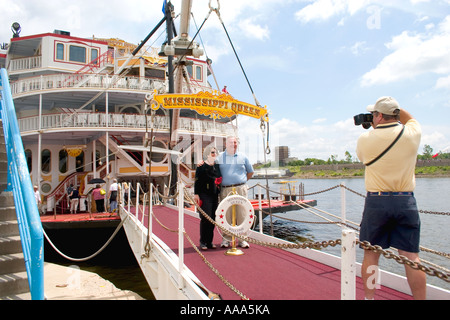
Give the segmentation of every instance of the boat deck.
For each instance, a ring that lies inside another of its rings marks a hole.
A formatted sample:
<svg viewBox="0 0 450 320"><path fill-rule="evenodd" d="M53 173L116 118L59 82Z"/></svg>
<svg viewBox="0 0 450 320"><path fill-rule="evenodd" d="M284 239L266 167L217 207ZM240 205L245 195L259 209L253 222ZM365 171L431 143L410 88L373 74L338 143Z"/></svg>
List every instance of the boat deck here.
<svg viewBox="0 0 450 320"><path fill-rule="evenodd" d="M242 249L245 255L237 256L224 255L227 249L220 248L221 236L216 228L213 243L217 245L217 249L209 249L202 252L206 259L219 271L222 276L240 291L249 299L254 300L337 300L341 299L340 271L336 269L280 249L269 248L252 243L248 249ZM184 261L187 266L208 290L218 294L225 300L238 300L242 298L222 282L219 278L205 263L189 242L185 239L184 244L185 250ZM153 210L156 217L169 229L178 229L178 211L162 206L154 206ZM176 253L178 252L178 234L165 229L159 223L153 222L153 232ZM184 226L187 233L194 243L198 246L199 238L199 219L185 214ZM376 300L411 300L411 296L382 286L377 292ZM358 278L356 288L356 299L364 299L362 279Z"/></svg>
<svg viewBox="0 0 450 320"><path fill-rule="evenodd" d="M86 228L93 227L113 227L117 226L120 222L120 216L116 213L108 213L105 212L101 213L87 213L65 214L56 214L58 215L48 214L40 216L41 221L44 227L50 229Z"/></svg>
<svg viewBox="0 0 450 320"><path fill-rule="evenodd" d="M274 199L270 201L270 206L268 200L261 200L261 208L263 212L279 213L291 211L299 210L303 208L312 207L317 205L317 200L298 200L294 202ZM254 200L249 200L255 210L255 214L259 212L259 200Z"/></svg>

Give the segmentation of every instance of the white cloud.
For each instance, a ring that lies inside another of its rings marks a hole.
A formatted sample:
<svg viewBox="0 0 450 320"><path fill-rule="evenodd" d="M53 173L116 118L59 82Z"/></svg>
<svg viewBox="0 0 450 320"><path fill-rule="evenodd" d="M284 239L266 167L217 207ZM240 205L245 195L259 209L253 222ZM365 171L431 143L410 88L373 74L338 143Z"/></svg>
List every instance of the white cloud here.
<svg viewBox="0 0 450 320"><path fill-rule="evenodd" d="M316 124L325 122L328 120L325 118L321 118L313 120L313 123Z"/></svg>
<svg viewBox="0 0 450 320"><path fill-rule="evenodd" d="M450 136L450 128L446 126L439 126L441 127L422 125L422 134L421 145L418 150L419 154L423 154L423 146L428 145L432 147L435 153L440 151L445 152L450 152L450 141L448 137Z"/></svg>
<svg viewBox="0 0 450 320"><path fill-rule="evenodd" d="M446 77L439 78L436 83L436 88L439 89L450 89L450 75Z"/></svg>
<svg viewBox="0 0 450 320"><path fill-rule="evenodd" d="M415 5L421 3L426 3L431 1L429 0L410 0L413 5Z"/></svg>
<svg viewBox="0 0 450 320"><path fill-rule="evenodd" d="M367 46L366 45L366 41L357 41L350 49L351 53L356 56L358 56L362 54L368 50Z"/></svg>
<svg viewBox="0 0 450 320"><path fill-rule="evenodd" d="M270 121L270 136L269 140L272 153L266 156L267 160L274 160L274 151L276 146L288 146L290 150L290 155L299 159L312 158L317 158L326 160L332 155L337 155L339 159L344 159L347 150L356 158L355 151L357 139L364 129L354 126L352 118L329 125L323 124L322 118L312 124L302 124L295 120L284 118L276 121ZM264 160L262 141L262 134L259 128L259 123L253 119L239 117L239 135L241 139L240 151L245 153L249 158L252 163Z"/></svg>
<svg viewBox="0 0 450 320"><path fill-rule="evenodd" d="M295 17L303 23L307 23L316 20L322 21L326 20L335 15L341 14L345 12L347 8L346 1L344 0L318 0L308 5L297 12L296 11Z"/></svg>
<svg viewBox="0 0 450 320"><path fill-rule="evenodd" d="M302 124L295 120L284 118L279 120L270 122L270 144L271 154L265 156L267 160L274 160L274 151L276 146L288 146L290 150L290 155L303 160L306 158L316 158L326 160L332 155L337 155L338 160L344 159L346 151L350 152L354 160L358 160L355 152L357 139L366 130L359 126L355 126L351 118L328 125L318 123L308 124ZM239 136L241 139L240 151L246 154L252 163L264 160L264 156L262 144L263 137L259 127L259 120L243 117L239 117ZM418 153L422 154L424 144L430 145L436 152L446 150L450 148L450 128L445 126L432 126L422 125L422 138Z"/></svg>
<svg viewBox="0 0 450 320"><path fill-rule="evenodd" d="M262 40L269 39L270 31L269 33L269 28L266 26L262 27L261 25L255 23L253 18L249 18L242 20L239 24L241 29L244 34L250 38L255 39Z"/></svg>
<svg viewBox="0 0 450 320"><path fill-rule="evenodd" d="M366 0L316 0L295 13L295 18L304 23L308 23L314 21L325 21L335 16L346 14L353 15L364 7L372 1ZM340 20L339 25L343 25L343 20Z"/></svg>
<svg viewBox="0 0 450 320"><path fill-rule="evenodd" d="M400 35L394 36L390 42L386 44L386 48L392 51L373 69L363 75L361 82L361 86L369 86L389 83L406 79L411 79L423 74L430 73L445 75L450 73L450 16L448 16L433 33L415 33L404 31Z"/></svg>

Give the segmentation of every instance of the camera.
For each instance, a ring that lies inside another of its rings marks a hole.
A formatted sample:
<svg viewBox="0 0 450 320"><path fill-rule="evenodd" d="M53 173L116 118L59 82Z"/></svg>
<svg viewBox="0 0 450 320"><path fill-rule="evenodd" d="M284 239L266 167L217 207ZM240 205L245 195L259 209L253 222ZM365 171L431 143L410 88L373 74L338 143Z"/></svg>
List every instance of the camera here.
<svg viewBox="0 0 450 320"><path fill-rule="evenodd" d="M373 115L370 113L366 113L368 114L359 114L354 116L354 121L355 125L362 125L363 128L366 129L370 128L372 124L373 120Z"/></svg>

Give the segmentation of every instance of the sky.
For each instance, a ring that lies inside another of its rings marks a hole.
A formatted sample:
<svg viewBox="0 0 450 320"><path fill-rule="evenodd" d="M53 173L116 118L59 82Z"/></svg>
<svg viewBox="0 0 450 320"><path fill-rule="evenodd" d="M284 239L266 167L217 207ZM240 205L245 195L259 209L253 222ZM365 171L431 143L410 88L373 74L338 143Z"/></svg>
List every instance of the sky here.
<svg viewBox="0 0 450 320"><path fill-rule="evenodd" d="M237 122L241 143L240 150L248 155L252 162L274 159L275 146L288 146L292 157L328 159L333 156L339 160L344 159L347 150L356 161L356 140L365 129L353 124L353 116L363 112L381 96L392 96L422 124L422 138L418 153L422 155L424 145L432 146L434 152L450 152L450 0L221 0L194 0L190 36L194 36L197 27L205 21L197 40L204 47L206 54L213 62L213 69L220 88L226 86L235 99L255 104L255 99L269 110L269 145L272 153L264 156L263 137L258 120L239 115ZM11 37L11 24L16 21L22 26L21 36L50 32L56 29L70 31L71 35L81 37L119 38L138 45L162 18L162 0L93 1L43 0L0 0L2 15L0 22L0 43L8 42ZM159 32L146 43L159 47L166 37ZM249 82L249 86L220 21L227 30ZM182 0L172 0L176 13L180 12ZM221 21L215 12L210 12L209 3L220 12Z"/></svg>

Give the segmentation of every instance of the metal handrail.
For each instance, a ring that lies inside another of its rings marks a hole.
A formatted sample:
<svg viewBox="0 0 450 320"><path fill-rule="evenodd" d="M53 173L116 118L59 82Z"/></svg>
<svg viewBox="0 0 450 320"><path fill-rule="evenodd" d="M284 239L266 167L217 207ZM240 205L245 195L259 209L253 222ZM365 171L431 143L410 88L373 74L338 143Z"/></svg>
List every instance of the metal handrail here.
<svg viewBox="0 0 450 320"><path fill-rule="evenodd" d="M32 300L44 300L44 253L43 230L26 160L22 141L19 129L10 87L9 82L9 78L6 69L2 68L0 77L1 95L1 104L0 104L8 163L8 179L6 191L12 191L14 198L22 246L28 278L28 281Z"/></svg>

